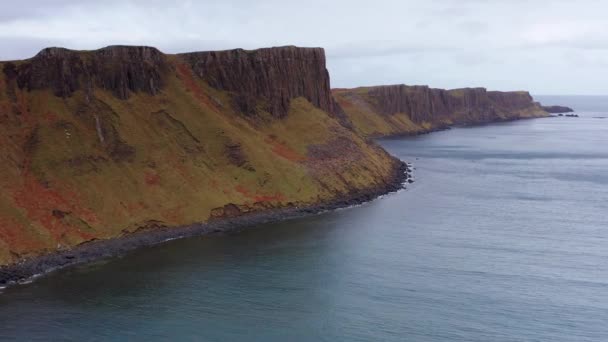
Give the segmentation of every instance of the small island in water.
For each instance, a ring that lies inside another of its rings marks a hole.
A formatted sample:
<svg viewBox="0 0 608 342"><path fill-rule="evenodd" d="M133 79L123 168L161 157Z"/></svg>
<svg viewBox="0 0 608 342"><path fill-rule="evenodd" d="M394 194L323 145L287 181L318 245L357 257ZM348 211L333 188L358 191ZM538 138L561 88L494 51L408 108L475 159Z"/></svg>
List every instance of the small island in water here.
<svg viewBox="0 0 608 342"><path fill-rule="evenodd" d="M572 108L563 106L544 106L542 107L546 112L551 113L570 113L575 111Z"/></svg>

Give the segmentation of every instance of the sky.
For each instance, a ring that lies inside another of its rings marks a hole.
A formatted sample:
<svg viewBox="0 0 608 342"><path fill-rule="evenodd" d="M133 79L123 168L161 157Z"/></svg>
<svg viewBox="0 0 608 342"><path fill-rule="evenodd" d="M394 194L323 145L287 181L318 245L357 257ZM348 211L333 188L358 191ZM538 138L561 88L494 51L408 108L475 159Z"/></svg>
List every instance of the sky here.
<svg viewBox="0 0 608 342"><path fill-rule="evenodd" d="M347 87L388 84L423 84L438 88L483 87L495 90L528 90L536 94L608 95L608 0L365 0L203 0L199 1L123 0L0 0L0 60L29 58L45 47L58 46L74 49L96 49L104 46L120 44L154 46L167 53L238 48L255 48L288 45L325 47L332 87Z"/></svg>

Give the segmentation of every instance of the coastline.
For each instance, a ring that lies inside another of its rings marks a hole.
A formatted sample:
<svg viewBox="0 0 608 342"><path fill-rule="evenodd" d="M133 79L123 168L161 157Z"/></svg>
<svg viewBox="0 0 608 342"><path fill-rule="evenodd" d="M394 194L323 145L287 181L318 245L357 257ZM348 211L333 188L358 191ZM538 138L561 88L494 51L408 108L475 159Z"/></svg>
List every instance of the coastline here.
<svg viewBox="0 0 608 342"><path fill-rule="evenodd" d="M316 215L325 212L362 204L374 200L383 195L404 189L412 171L404 161L395 158L396 162L391 181L383 186L358 190L347 197L304 207L286 207L250 213L235 217L175 227L165 227L141 231L120 237L104 240L100 240L84 243L68 250L54 252L30 258L15 264L0 267L0 289L10 286L28 282L33 279L57 270L117 256L139 248L148 247L164 243L172 240L198 236L217 234L239 231L255 225L282 221ZM370 139L387 139L428 134L440 131L448 130L454 127L473 127L520 120L545 118L551 116L540 116L536 117L514 118L477 123L453 125L447 125L421 132L392 134L374 137Z"/></svg>
<svg viewBox="0 0 608 342"><path fill-rule="evenodd" d="M539 116L523 117L519 117L498 119L487 121L483 121L471 123L461 123L449 125L442 125L426 130L412 132L396 133L372 135L368 138L374 140L389 139L411 137L415 136L431 134L432 133L446 131L455 128L466 128L481 127L496 124L513 122L517 121L539 119L555 117L551 115L537 115Z"/></svg>
<svg viewBox="0 0 608 342"><path fill-rule="evenodd" d="M30 258L15 264L0 267L0 289L10 286L26 283L36 278L50 273L57 270L118 256L139 248L153 246L177 239L239 231L255 225L281 221L311 216L330 211L362 204L373 200L383 195L395 192L405 188L405 184L410 176L410 170L405 162L395 158L395 167L391 176L391 181L383 185L355 191L346 197L304 207L286 207L245 214L240 216L175 227L165 227L141 231L120 237L104 240L100 240L84 243L68 250L58 251Z"/></svg>

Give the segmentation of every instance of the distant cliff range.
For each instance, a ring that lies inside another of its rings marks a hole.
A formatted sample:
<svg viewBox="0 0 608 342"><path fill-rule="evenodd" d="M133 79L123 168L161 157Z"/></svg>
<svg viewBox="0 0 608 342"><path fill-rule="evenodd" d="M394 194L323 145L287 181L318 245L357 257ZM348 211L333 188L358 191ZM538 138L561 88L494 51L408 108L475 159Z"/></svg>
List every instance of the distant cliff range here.
<svg viewBox="0 0 608 342"><path fill-rule="evenodd" d="M525 91L502 92L496 91L489 91L484 88L467 88L448 90L431 88L426 86L390 85L386 86L363 87L352 89L334 89L333 93L337 101L357 132L365 136L381 136L405 134L417 134L445 128L454 125L468 125L547 116L547 112Z"/></svg>

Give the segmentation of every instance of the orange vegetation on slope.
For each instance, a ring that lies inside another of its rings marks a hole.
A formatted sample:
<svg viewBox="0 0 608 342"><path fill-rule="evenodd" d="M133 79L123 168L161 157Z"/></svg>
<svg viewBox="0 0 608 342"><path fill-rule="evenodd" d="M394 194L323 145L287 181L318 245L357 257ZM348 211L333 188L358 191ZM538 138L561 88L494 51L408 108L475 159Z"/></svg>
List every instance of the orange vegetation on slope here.
<svg viewBox="0 0 608 342"><path fill-rule="evenodd" d="M258 192L253 192L241 185L235 186L235 190L240 193L247 198L251 199L255 202L265 202L282 201L286 200L286 196L279 192L271 195L265 194L267 195L256 193Z"/></svg>
<svg viewBox="0 0 608 342"><path fill-rule="evenodd" d="M305 161L306 157L302 155L290 148L285 144L278 141L276 136L271 136L266 137L265 142L270 145L273 152L281 157L286 159L290 161L299 162Z"/></svg>
<svg viewBox="0 0 608 342"><path fill-rule="evenodd" d="M65 215L73 215L79 218L87 225L96 224L100 221L94 212L87 208L81 207L77 193L72 191L65 190L62 192L45 187L39 180L29 174L26 174L22 186L13 191L15 203L26 211L28 219L34 222L38 222L49 231L55 240L60 241L68 234L77 234L82 240L87 240L93 237L89 232L84 231L79 227L68 224L62 220Z"/></svg>
<svg viewBox="0 0 608 342"><path fill-rule="evenodd" d="M192 93L200 102L207 106L208 106L216 111L220 111L218 104L211 100L209 96L205 93L201 86L195 81L193 73L191 67L186 64L182 62L176 62L176 67L178 75L186 87L186 89Z"/></svg>
<svg viewBox="0 0 608 342"><path fill-rule="evenodd" d="M262 69L270 72L265 96L281 93L280 99L256 97L238 87L227 89L215 88L193 71L190 61L177 56L167 56L149 49L118 47L98 52L67 52L56 49L11 66L26 83L17 84L15 76L7 83L3 73L5 64L0 63L0 159L7 167L0 170L0 242L0 265L16 262L22 258L76 245L91 240L116 237L147 227L148 222L171 226L203 222L222 213L238 214L266 208L287 206L291 203L314 204L376 186L393 171L394 160L339 124L322 106L332 94L301 89L302 81L280 65L283 54L282 49L264 51L264 55L273 54L272 65L242 66L260 68L247 73L253 75ZM242 97L261 105L269 101L286 105L287 113L271 115L262 109L247 117L238 107L236 99ZM326 152L321 145L331 149L337 134L361 148L361 159ZM316 59L288 60L289 67L305 73L307 68L323 71L325 66L310 64L322 57L317 50L304 50L302 54L313 53ZM82 74L81 70L103 70L103 75ZM229 155L226 146L237 146L234 159ZM322 86L314 89L326 89L327 75L322 71ZM282 92L274 86L291 88L291 93ZM259 63L268 63L267 59L254 59ZM63 131L69 126L69 138ZM340 170L328 166L340 164ZM62 67L74 62L74 67Z"/></svg>

